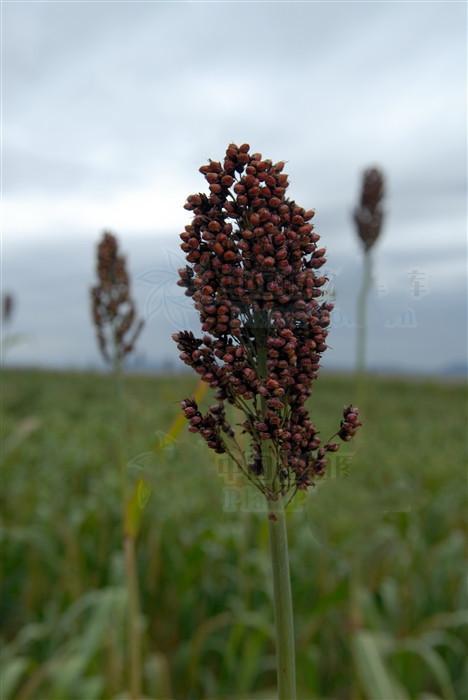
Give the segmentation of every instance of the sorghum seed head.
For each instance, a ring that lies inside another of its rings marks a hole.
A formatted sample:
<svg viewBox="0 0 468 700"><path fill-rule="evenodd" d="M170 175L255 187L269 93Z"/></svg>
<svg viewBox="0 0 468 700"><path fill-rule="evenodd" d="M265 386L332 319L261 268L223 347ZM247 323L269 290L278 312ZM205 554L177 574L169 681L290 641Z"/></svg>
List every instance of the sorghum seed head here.
<svg viewBox="0 0 468 700"><path fill-rule="evenodd" d="M180 236L188 265L179 272L179 283L193 300L205 335L197 339L192 332L182 331L173 335L183 362L192 367L216 392L217 403L203 416L193 399L181 403L192 432L198 432L216 452L229 450L228 443L234 432L226 419L224 404L228 402L238 407L245 415L244 432L250 435L253 456L247 466L257 485L278 493L307 488L326 470L326 453L337 451L338 445L330 442L323 446L306 408L313 382L317 378L321 354L326 350L328 328L333 305L321 299L326 278L315 272L325 263L325 248L318 246L319 237L310 222L315 210L303 208L287 196L288 180L282 161L275 164L258 153L251 154L249 145L229 144L223 162L210 161L199 169L208 183L209 192L188 196L185 207L194 216ZM266 483L264 448L270 442L278 459L275 486ZM347 407L339 432L341 439L349 439L358 428L357 409Z"/></svg>
<svg viewBox="0 0 468 700"><path fill-rule="evenodd" d="M13 296L9 293L4 293L2 300L2 321L7 324L11 319L13 314L14 308L14 300Z"/></svg>
<svg viewBox="0 0 468 700"><path fill-rule="evenodd" d="M118 242L115 236L109 232L104 232L102 238L97 247L97 270L98 284L91 289L92 314L99 346L102 355L106 362L114 364L119 363L129 354L133 351L137 339L144 325L143 320L137 318L136 307L130 295L130 282L126 266L125 258L119 254Z"/></svg>
<svg viewBox="0 0 468 700"><path fill-rule="evenodd" d="M384 195L384 180L382 172L376 168L369 168L363 172L362 188L359 203L354 212L354 220L358 236L362 242L366 252L372 248L380 236L384 217L382 202Z"/></svg>

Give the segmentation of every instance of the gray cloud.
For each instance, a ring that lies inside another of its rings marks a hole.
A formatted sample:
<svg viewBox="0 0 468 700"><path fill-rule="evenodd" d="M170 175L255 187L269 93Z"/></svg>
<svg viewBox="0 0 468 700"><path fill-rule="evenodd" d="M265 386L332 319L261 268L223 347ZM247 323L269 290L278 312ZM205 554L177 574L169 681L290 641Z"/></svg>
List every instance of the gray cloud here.
<svg viewBox="0 0 468 700"><path fill-rule="evenodd" d="M466 170L465 7L462 3L424 2L392 3L104 3L16 3L5 4L4 133L5 275L21 299L21 323L38 338L41 322L48 330L34 350L21 349L22 360L54 358L53 362L86 362L96 357L87 318L85 290L92 274L92 242L104 226L116 226L136 268L153 257L153 250L187 221L182 206L184 195L203 186L197 168L208 156L220 157L227 141L245 141L274 158L288 158L294 198L317 209L317 224L330 250L330 264L344 268L344 296L352 299L358 274L359 250L351 231L350 216L362 168L374 162L385 168L388 185L386 229L378 254L378 274L395 285L412 268L422 268L436 282L427 312L427 327L431 309L461 308L465 288ZM419 366L419 347L428 347L424 362L433 367L443 364L443 347L427 343L428 332L418 326L402 359ZM453 355L464 353L464 314L456 312L444 320L451 327ZM375 328L375 360L389 361L387 334ZM147 340L147 355L159 352ZM160 318L159 338L168 325ZM146 244L138 235L147 233Z"/></svg>

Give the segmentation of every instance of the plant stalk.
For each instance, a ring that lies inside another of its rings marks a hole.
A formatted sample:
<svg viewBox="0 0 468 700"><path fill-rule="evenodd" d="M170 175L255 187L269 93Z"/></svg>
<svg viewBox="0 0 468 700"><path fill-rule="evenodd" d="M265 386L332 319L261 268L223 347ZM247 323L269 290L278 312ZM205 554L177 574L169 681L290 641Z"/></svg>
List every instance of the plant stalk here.
<svg viewBox="0 0 468 700"><path fill-rule="evenodd" d="M122 507L123 540L125 580L128 600L127 625L128 632L127 639L127 650L129 667L130 700L139 700L142 692L142 655L141 651L142 641L140 600L138 574L135 547L135 535L127 530L126 517L128 502L127 485L127 474L124 443L127 432L127 417L123 379L123 369L121 361L116 356L113 363L113 371L117 395L116 400L118 414L116 443L118 451L118 459L120 471Z"/></svg>
<svg viewBox="0 0 468 700"><path fill-rule="evenodd" d="M372 282L372 256L370 251L366 251L364 254L363 273L361 286L357 302L357 336L356 359L356 370L358 375L362 375L365 371L366 367L367 333L367 311L368 297Z"/></svg>
<svg viewBox="0 0 468 700"><path fill-rule="evenodd" d="M135 551L135 540L131 535L127 534L124 539L125 566L128 595L128 629L129 651L130 677L130 695L132 700L139 700L141 696L141 670L142 666L141 653L140 607Z"/></svg>
<svg viewBox="0 0 468 700"><path fill-rule="evenodd" d="M261 450L265 481L271 495L267 499L269 526L271 561L272 565L274 610L276 634L278 700L296 700L296 679L293 607L290 574L286 518L283 497L274 495L278 466L275 462L275 458L271 451L265 443L261 443ZM256 336L258 371L259 377L266 378L268 369L266 341L267 337L267 318L259 318L257 322ZM267 409L264 397L261 397L261 411L264 416Z"/></svg>
<svg viewBox="0 0 468 700"><path fill-rule="evenodd" d="M277 654L278 700L296 700L295 644L294 633L293 608L290 575L286 517L282 499L268 501L269 513L270 552L272 565Z"/></svg>

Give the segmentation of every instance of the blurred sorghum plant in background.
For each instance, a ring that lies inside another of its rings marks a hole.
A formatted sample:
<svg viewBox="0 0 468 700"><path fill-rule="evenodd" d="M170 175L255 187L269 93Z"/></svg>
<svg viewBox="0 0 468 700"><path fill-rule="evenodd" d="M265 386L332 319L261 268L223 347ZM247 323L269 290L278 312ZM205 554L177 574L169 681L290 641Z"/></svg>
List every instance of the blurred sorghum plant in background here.
<svg viewBox="0 0 468 700"><path fill-rule="evenodd" d="M11 334L10 329L16 309L16 299L10 292L4 292L2 295L1 306L0 327L1 327L0 350L0 363L3 364L6 355L9 350L16 345L18 345L24 338L20 334L12 333Z"/></svg>
<svg viewBox="0 0 468 700"><path fill-rule="evenodd" d="M10 322L12 318L14 310L14 297L9 293L7 292L3 294L2 301L2 323L4 324Z"/></svg>
<svg viewBox="0 0 468 700"><path fill-rule="evenodd" d="M380 235L382 227L384 215L382 204L384 193L384 180L382 172L376 168L369 168L364 171L360 201L354 212L354 219L358 235L362 242L366 254L372 248L377 241Z"/></svg>
<svg viewBox="0 0 468 700"><path fill-rule="evenodd" d="M92 313L99 347L105 361L115 368L121 366L126 356L134 349L135 343L143 327L144 323L142 319L138 319L134 302L130 295L130 283L126 265L125 257L119 254L118 242L115 236L109 232L104 232L102 238L97 247L97 270L98 284L91 289Z"/></svg>
<svg viewBox="0 0 468 700"><path fill-rule="evenodd" d="M332 305L321 299L326 278L318 272L325 262L325 249L318 246L319 237L312 224L314 210L306 210L287 197L288 179L282 162L274 163L257 153L251 154L249 146L230 144L223 163L211 161L199 169L209 183L210 194L189 195L185 208L193 212L193 219L180 236L188 265L180 271L180 284L193 299L205 334L201 339L186 331L174 334L183 361L194 369L216 392L217 402L204 416L193 399L181 402L192 432L199 432L213 450L228 453L247 477L266 496L269 512L278 642L278 677L280 698L295 698L293 630L284 507L298 490L308 489L325 472L328 453L337 451L339 446L334 437L349 440L360 425L357 409L351 406L345 408L341 425L331 438L323 444L306 408L313 381L317 378L321 355L325 350ZM234 426L228 423L225 402L237 407L243 414L242 431L250 436L251 448L248 455L237 441Z"/></svg>
<svg viewBox="0 0 468 700"><path fill-rule="evenodd" d="M363 246L364 252L364 260L363 277L357 305L357 339L356 364L358 373L363 373L366 363L366 343L367 321L366 317L367 299L372 282L372 249L380 236L383 224L384 214L382 203L384 195L384 178L382 172L376 168L368 168L363 173L361 193L359 203L355 209L353 216L357 234Z"/></svg>
<svg viewBox="0 0 468 700"><path fill-rule="evenodd" d="M137 700L141 697L142 677L142 627L140 609L140 600L136 553L136 540L138 529L135 519L131 517L134 494L129 493L127 473L127 460L125 452L125 441L127 433L127 416L122 375L123 363L126 356L132 352L145 321L138 318L135 305L130 293L130 282L125 257L119 254L118 241L112 233L105 231L97 247L97 268L98 284L91 289L92 311L99 347L104 358L112 367L116 389L116 433L115 437L116 461L119 467L121 478L123 541L124 562L128 604L128 621L127 644L130 696L131 700Z"/></svg>

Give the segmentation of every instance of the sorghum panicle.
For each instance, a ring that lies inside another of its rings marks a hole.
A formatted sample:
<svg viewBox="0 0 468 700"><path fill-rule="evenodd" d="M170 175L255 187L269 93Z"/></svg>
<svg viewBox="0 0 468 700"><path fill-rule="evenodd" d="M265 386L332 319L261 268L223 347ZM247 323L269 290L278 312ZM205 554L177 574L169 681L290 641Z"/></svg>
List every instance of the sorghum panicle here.
<svg viewBox="0 0 468 700"><path fill-rule="evenodd" d="M130 295L130 281L126 266L125 257L119 254L118 242L115 236L109 232L104 232L102 238L97 247L97 270L98 284L91 289L92 311L98 343L102 354L105 360L110 363L121 363L125 357L132 351L144 324L143 320L137 318L136 308L133 300Z"/></svg>
<svg viewBox="0 0 468 700"><path fill-rule="evenodd" d="M382 227L384 215L382 204L384 193L384 180L382 172L376 168L370 168L364 171L363 176L361 196L359 205L354 209L354 219L358 235L362 242L366 253L373 247L380 235Z"/></svg>
<svg viewBox="0 0 468 700"><path fill-rule="evenodd" d="M173 334L183 361L194 369L216 392L217 403L203 416L194 400L183 400L182 407L192 432L198 432L217 453L228 452L252 481L269 497L305 489L324 473L328 453L338 450L338 445L329 441L323 444L305 406L318 373L321 355L327 347L326 339L333 305L321 299L326 278L318 272L325 262L325 249L318 246L319 237L311 222L315 211L306 210L287 197L288 179L282 162L274 163L258 153L250 154L250 146L230 144L223 162L210 161L199 169L209 184L209 194L199 193L188 197L185 208L193 213L193 219L180 236L188 265L180 271L180 283L193 300L200 317L203 336L197 339L191 331ZM245 415L241 427L251 438L250 457L246 457L236 441L233 427L226 422L225 401L235 406ZM348 441L359 425L357 408L347 407L337 436ZM265 444L269 446L274 464L274 479L266 478Z"/></svg>
<svg viewBox="0 0 468 700"><path fill-rule="evenodd" d="M14 300L13 296L9 293L4 293L2 299L2 321L7 324L11 319L13 315L14 307Z"/></svg>

